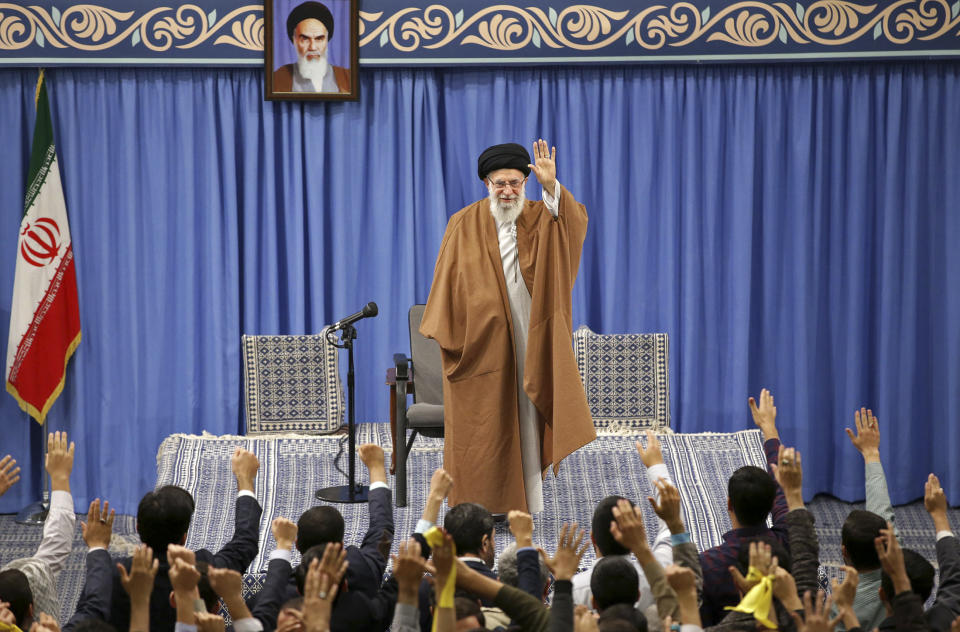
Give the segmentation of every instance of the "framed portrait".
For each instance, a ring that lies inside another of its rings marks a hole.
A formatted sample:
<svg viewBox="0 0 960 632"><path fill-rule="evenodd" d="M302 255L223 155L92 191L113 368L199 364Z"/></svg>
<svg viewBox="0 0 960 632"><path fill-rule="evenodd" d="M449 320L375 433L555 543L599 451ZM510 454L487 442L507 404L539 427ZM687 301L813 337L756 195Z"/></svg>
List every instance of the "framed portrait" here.
<svg viewBox="0 0 960 632"><path fill-rule="evenodd" d="M264 0L264 13L266 37L264 44L265 70L265 100L357 100L359 96L358 87L358 0Z"/></svg>

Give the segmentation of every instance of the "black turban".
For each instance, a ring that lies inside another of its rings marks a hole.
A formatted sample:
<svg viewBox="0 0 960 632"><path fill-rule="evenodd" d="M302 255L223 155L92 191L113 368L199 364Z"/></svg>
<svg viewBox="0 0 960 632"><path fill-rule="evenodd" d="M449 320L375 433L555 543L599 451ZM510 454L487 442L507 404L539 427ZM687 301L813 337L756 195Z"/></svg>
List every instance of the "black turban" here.
<svg viewBox="0 0 960 632"><path fill-rule="evenodd" d="M481 180L486 179L487 174L500 169L516 169L522 171L525 177L529 175L530 170L528 166L531 162L529 154L523 146L516 143L506 143L492 146L483 151L478 160L478 174Z"/></svg>
<svg viewBox="0 0 960 632"><path fill-rule="evenodd" d="M288 36L292 42L295 27L302 21L306 19L313 18L321 22L327 30L328 41L332 38L334 29L334 20L331 12L323 3L312 1L307 1L294 8L290 13L287 19L287 28Z"/></svg>

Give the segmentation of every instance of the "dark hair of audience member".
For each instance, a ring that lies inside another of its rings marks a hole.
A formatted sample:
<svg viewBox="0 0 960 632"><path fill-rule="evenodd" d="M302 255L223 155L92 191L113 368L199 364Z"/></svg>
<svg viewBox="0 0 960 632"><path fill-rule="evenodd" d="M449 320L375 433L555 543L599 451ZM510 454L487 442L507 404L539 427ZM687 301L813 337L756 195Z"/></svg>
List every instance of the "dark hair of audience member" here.
<svg viewBox="0 0 960 632"><path fill-rule="evenodd" d="M616 541L610 531L610 526L615 520L612 511L619 500L625 500L622 496L611 495L604 498L597 504L592 517L591 534L594 542L602 556L617 555L629 555L629 550Z"/></svg>
<svg viewBox="0 0 960 632"><path fill-rule="evenodd" d="M737 555L736 566L743 576L748 575L749 565L749 550L751 542L761 542L767 544L771 547L771 556L777 558L779 567L790 573L792 572L792 558L788 549L778 540L772 536L758 536L742 541Z"/></svg>
<svg viewBox="0 0 960 632"><path fill-rule="evenodd" d="M751 527L763 525L773 506L777 490L777 484L765 470L755 466L744 466L737 469L731 476L728 482L728 494L734 514L742 527Z"/></svg>
<svg viewBox="0 0 960 632"><path fill-rule="evenodd" d="M451 508L444 516L444 529L452 536L458 555L468 555L480 553L483 546L483 536L489 536L494 528L494 518L487 509L477 503L460 503Z"/></svg>
<svg viewBox="0 0 960 632"><path fill-rule="evenodd" d="M343 543L345 528L343 517L337 509L329 506L315 506L303 513L297 523L298 528L296 543L296 548L302 555L309 549L315 546L328 543Z"/></svg>
<svg viewBox="0 0 960 632"><path fill-rule="evenodd" d="M78 622L73 628L73 632L116 632L116 629L109 623L97 617L88 617Z"/></svg>
<svg viewBox="0 0 960 632"><path fill-rule="evenodd" d="M8 569L0 573L0 600L9 603L8 608L16 619L17 626L23 629L25 619L34 600L27 576L19 569Z"/></svg>
<svg viewBox="0 0 960 632"><path fill-rule="evenodd" d="M208 575L209 565L206 561L196 561L196 567L201 575L198 585L199 594L205 605L209 613L217 613L220 609L220 599L218 595L211 586Z"/></svg>
<svg viewBox="0 0 960 632"><path fill-rule="evenodd" d="M456 597L454 603L455 607L456 619L458 621L471 617L475 617L480 628L484 628L486 621L479 602L475 599L467 597Z"/></svg>
<svg viewBox="0 0 960 632"><path fill-rule="evenodd" d="M881 564L874 545L875 538L880 537L880 530L886 528L886 521L878 515L872 512L858 509L850 512L842 527L841 536L841 541L846 550L851 565L860 572L872 570L880 568Z"/></svg>
<svg viewBox="0 0 960 632"><path fill-rule="evenodd" d="M639 598L639 576L633 564L628 558L617 556L604 556L597 561L592 570L590 581L590 588L598 611L602 611L616 604L626 604L632 607Z"/></svg>
<svg viewBox="0 0 960 632"><path fill-rule="evenodd" d="M929 597L933 590L935 575L935 570L931 563L918 553L910 549L902 549L906 572L911 584L912 592L916 593L925 602ZM892 578L884 571L881 576L881 587L887 600L891 602L895 595Z"/></svg>
<svg viewBox="0 0 960 632"><path fill-rule="evenodd" d="M149 492L141 499L137 511L137 530L141 541L152 548L156 557L165 560L167 545L181 543L189 528L195 505L193 498L185 489L171 485L166 485L157 490Z"/></svg>
<svg viewBox="0 0 960 632"><path fill-rule="evenodd" d="M633 605L622 603L608 607L600 613L597 623L600 632L647 632L648 624L645 616Z"/></svg>

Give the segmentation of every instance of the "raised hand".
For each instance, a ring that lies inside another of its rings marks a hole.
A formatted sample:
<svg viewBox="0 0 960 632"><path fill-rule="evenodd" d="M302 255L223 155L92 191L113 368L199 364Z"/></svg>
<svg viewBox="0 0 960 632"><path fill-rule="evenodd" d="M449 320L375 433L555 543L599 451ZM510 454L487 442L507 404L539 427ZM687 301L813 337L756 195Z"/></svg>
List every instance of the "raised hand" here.
<svg viewBox="0 0 960 632"><path fill-rule="evenodd" d="M277 517L272 521L271 526L272 532L277 543L277 550L291 549L296 541L298 530L297 524L288 519L281 517Z"/></svg>
<svg viewBox="0 0 960 632"><path fill-rule="evenodd" d="M0 496L6 493L7 490L20 479L20 470L15 459L8 454L0 462Z"/></svg>
<svg viewBox="0 0 960 632"><path fill-rule="evenodd" d="M871 409L862 408L855 412L855 421L856 435L851 429L847 428L845 430L852 444L861 454L866 462L880 462L880 456L879 449L880 437L878 420L873 414Z"/></svg>
<svg viewBox="0 0 960 632"><path fill-rule="evenodd" d="M330 577L333 582L338 586L341 582L345 574L349 564L346 560L347 554L345 547L340 543L328 543L325 548L324 553L320 561L320 572Z"/></svg>
<svg viewBox="0 0 960 632"><path fill-rule="evenodd" d="M242 597L242 575L236 570L210 566L207 571L208 580L212 589L221 597L231 617L235 621L249 618L252 616Z"/></svg>
<svg viewBox="0 0 960 632"><path fill-rule="evenodd" d="M528 166L537 178L544 191L553 196L556 183L556 148L549 149L546 140L540 139L533 143L533 150L534 164L529 164Z"/></svg>
<svg viewBox="0 0 960 632"><path fill-rule="evenodd" d="M100 547L105 549L109 548L115 514L115 510L109 509L109 502L104 500L102 512L100 506L100 499L98 498L90 503L86 522L81 522L82 537L89 548Z"/></svg>
<svg viewBox="0 0 960 632"><path fill-rule="evenodd" d="M242 597L242 588L243 582L242 575L235 570L210 566L207 571L208 580L212 589L228 604L228 609L230 602Z"/></svg>
<svg viewBox="0 0 960 632"><path fill-rule="evenodd" d="M857 570L851 566L844 566L845 575L842 583L835 578L831 580L831 592L835 605L839 611L853 608L853 603L859 582L859 575Z"/></svg>
<svg viewBox="0 0 960 632"><path fill-rule="evenodd" d="M661 478L656 481L655 485L659 499L647 497L654 511L668 527L672 533L682 533L686 531L681 516L681 498L677 488L665 479Z"/></svg>
<svg viewBox="0 0 960 632"><path fill-rule="evenodd" d="M198 632L224 632L225 628L225 621L221 615L205 612L196 612L195 617Z"/></svg>
<svg viewBox="0 0 960 632"><path fill-rule="evenodd" d="M392 555L393 565L393 575L397 581L401 599L405 596L413 599L404 603L416 603L417 589L426 570L426 563L421 554L421 547L417 539L411 538L400 542L397 555Z"/></svg>
<svg viewBox="0 0 960 632"><path fill-rule="evenodd" d="M154 558L153 551L149 546L142 544L134 552L130 571L128 572L123 564L117 563L122 586L129 596L132 603L141 603L148 604L153 587L154 580L158 572L159 560Z"/></svg>
<svg viewBox="0 0 960 632"><path fill-rule="evenodd" d="M176 594L182 595L191 593L196 588L201 577L200 572L192 565L188 563L182 558L175 558L168 555L168 560L170 564L168 574L173 589Z"/></svg>
<svg viewBox="0 0 960 632"><path fill-rule="evenodd" d="M612 510L615 521L610 524L610 531L616 541L639 557L646 552L650 552L643 520L642 511L639 506L631 506L630 502L621 498Z"/></svg>
<svg viewBox="0 0 960 632"><path fill-rule="evenodd" d="M807 591L804 595L803 601L804 617L800 617L795 611L789 611L796 624L797 632L832 632L842 616L831 619L830 614L832 602L832 596L827 596L825 600L823 590L817 592L816 599L811 599L811 592Z"/></svg>
<svg viewBox="0 0 960 632"><path fill-rule="evenodd" d="M60 632L60 627L57 620L52 616L46 613L41 612L31 625L29 629L30 632Z"/></svg>
<svg viewBox="0 0 960 632"><path fill-rule="evenodd" d="M660 444L656 436L652 430L646 430L647 444L645 448L640 441L635 442L636 448L645 467L649 468L655 465L664 463Z"/></svg>
<svg viewBox="0 0 960 632"><path fill-rule="evenodd" d="M332 605L339 588L339 582L334 580L330 575L321 571L321 562L315 559L310 564L305 580L303 601L302 616L306 632L330 632L330 618L332 610ZM332 548L328 546L324 555L325 559Z"/></svg>
<svg viewBox="0 0 960 632"><path fill-rule="evenodd" d="M947 506L947 502L944 491L940 485L940 481L936 475L931 472L925 485L924 504L926 511L931 514L941 512L946 514Z"/></svg>
<svg viewBox="0 0 960 632"><path fill-rule="evenodd" d="M51 480L51 486L53 490L70 491L70 476L73 468L75 446L73 442L68 442L67 432L57 432L48 434L47 452L45 463L45 468Z"/></svg>
<svg viewBox="0 0 960 632"><path fill-rule="evenodd" d="M188 548L180 545L170 544L167 548L167 553L168 563L173 566L175 559L182 559L187 564L191 566L196 566L196 556L195 552Z"/></svg>
<svg viewBox="0 0 960 632"><path fill-rule="evenodd" d="M761 430L765 440L780 438L775 423L776 420L777 410L774 404L774 398L768 389L762 389L760 397L759 405L753 397L748 398L748 402L754 422Z"/></svg>
<svg viewBox="0 0 960 632"><path fill-rule="evenodd" d="M585 553L589 543L583 543L585 532L578 527L577 523L569 524L565 523L562 527L559 538L556 552L553 557L548 557L541 548L540 552L546 565L557 580L570 580L578 570L580 561Z"/></svg>
<svg viewBox="0 0 960 632"><path fill-rule="evenodd" d="M534 529L533 519L530 514L517 510L511 510L507 516L509 528L515 539L518 548L528 547L532 546L532 533Z"/></svg>
<svg viewBox="0 0 960 632"><path fill-rule="evenodd" d="M887 529L880 529L880 536L875 539L875 548L883 569L893 580L895 594L911 590L910 580L906 572L904 559L902 550L894 532L892 524L888 520Z"/></svg>
<svg viewBox="0 0 960 632"><path fill-rule="evenodd" d="M440 468L435 470L431 478L429 492L429 496L439 498L442 502L442 499L446 498L453 486L453 478L446 470Z"/></svg>
<svg viewBox="0 0 960 632"><path fill-rule="evenodd" d="M238 446L235 449L231 459L231 465L232 471L237 481L238 491L245 491L254 492L255 479L260 465L258 458L254 453Z"/></svg>
<svg viewBox="0 0 960 632"><path fill-rule="evenodd" d="M749 566L757 569L760 574L764 576L775 574L778 564L778 560L776 556L772 556L770 544L760 541L753 541L749 543ZM730 566L728 569L736 586L741 593L746 594L757 582L747 580L741 573L736 566Z"/></svg>
<svg viewBox="0 0 960 632"><path fill-rule="evenodd" d="M692 593L696 599L696 575L692 569L674 564L670 564L664 568L666 579L670 585L678 595Z"/></svg>
<svg viewBox="0 0 960 632"><path fill-rule="evenodd" d="M371 484L375 482L386 482L386 474L383 448L376 444L371 443L360 445L357 450L361 460L368 470Z"/></svg>
<svg viewBox="0 0 960 632"><path fill-rule="evenodd" d="M779 448L777 465L772 466L775 478L783 490L789 510L793 510L804 506L802 494L802 460L800 452L792 448L786 447L781 444Z"/></svg>

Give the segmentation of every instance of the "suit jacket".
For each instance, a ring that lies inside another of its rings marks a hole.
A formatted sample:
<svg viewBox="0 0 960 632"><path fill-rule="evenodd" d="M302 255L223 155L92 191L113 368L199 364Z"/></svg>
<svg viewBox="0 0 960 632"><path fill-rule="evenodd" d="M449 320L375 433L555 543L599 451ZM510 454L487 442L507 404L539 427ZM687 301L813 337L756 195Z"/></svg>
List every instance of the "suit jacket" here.
<svg viewBox="0 0 960 632"><path fill-rule="evenodd" d="M196 559L218 568L227 568L244 573L257 554L259 547L259 526L262 509L256 498L245 495L237 497L235 508L235 530L232 538L215 555L206 549L196 550ZM150 601L150 632L174 631L177 611L169 606L169 597L172 587L168 574L169 567L165 555L160 559L159 568ZM107 621L117 630L129 629L130 608L129 597L121 585L119 571L111 564L112 583L110 613ZM132 559L128 557L119 560L129 571Z"/></svg>
<svg viewBox="0 0 960 632"><path fill-rule="evenodd" d="M347 546L347 560L349 564L345 577L346 592L362 594L371 599L376 598L380 590L394 531L391 489L384 487L371 490L368 496L369 526L360 546ZM295 576L296 569L291 569L284 589L280 596L279 605L299 596ZM248 601L251 610L258 607L263 590ZM279 607L268 625L264 623L265 630L276 627L276 616L279 612ZM356 597L350 597L347 601L356 602ZM337 612L336 606L333 613L335 618ZM337 596L337 601L341 602L341 596Z"/></svg>
<svg viewBox="0 0 960 632"><path fill-rule="evenodd" d="M293 92L293 73L295 64L291 63L280 67L275 70L273 74L273 92ZM344 92L349 93L351 89L351 77L350 72L347 68L336 66L329 66L333 69L335 81L340 92Z"/></svg>
<svg viewBox="0 0 960 632"><path fill-rule="evenodd" d="M74 613L63 628L63 632L70 632L81 622L88 619L97 619L106 621L111 611L113 573L115 567L107 550L103 549L87 552L86 563L85 582Z"/></svg>

